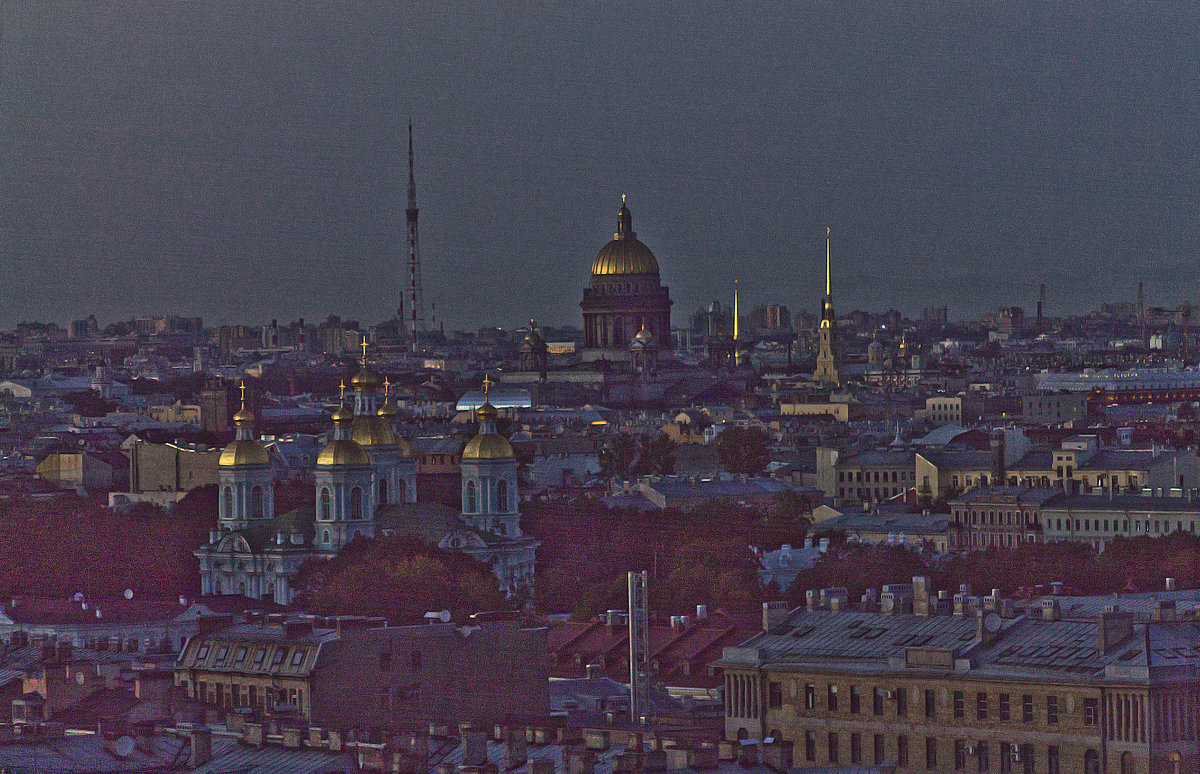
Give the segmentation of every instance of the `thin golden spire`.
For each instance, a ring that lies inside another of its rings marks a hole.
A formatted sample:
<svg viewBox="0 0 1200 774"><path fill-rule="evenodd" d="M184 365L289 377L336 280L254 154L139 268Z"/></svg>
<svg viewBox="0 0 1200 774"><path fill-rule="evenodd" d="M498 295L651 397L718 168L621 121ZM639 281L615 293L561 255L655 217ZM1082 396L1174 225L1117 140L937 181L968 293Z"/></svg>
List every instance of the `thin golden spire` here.
<svg viewBox="0 0 1200 774"><path fill-rule="evenodd" d="M367 354L368 344L366 335L363 335L361 343L362 353L362 365L365 370L368 361Z"/></svg>
<svg viewBox="0 0 1200 774"><path fill-rule="evenodd" d="M830 228L827 226L827 245L826 278L826 297L831 296L831 273L830 250Z"/></svg>
<svg viewBox="0 0 1200 774"><path fill-rule="evenodd" d="M243 378L240 382L239 388L240 392L240 406L243 411L245 410L245 393L246 387Z"/></svg>
<svg viewBox="0 0 1200 774"><path fill-rule="evenodd" d="M734 297L733 320L733 337L734 341L738 341L740 328L739 323L739 309L738 286L738 280L734 279Z"/></svg>

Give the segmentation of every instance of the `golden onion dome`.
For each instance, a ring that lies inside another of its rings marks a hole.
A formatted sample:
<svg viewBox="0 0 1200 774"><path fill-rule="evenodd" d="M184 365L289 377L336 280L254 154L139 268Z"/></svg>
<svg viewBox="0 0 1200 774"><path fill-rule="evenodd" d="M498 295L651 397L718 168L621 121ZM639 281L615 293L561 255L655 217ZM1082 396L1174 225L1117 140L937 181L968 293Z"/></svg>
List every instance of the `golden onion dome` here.
<svg viewBox="0 0 1200 774"><path fill-rule="evenodd" d="M377 416L390 424L396 420L399 415L398 408L389 402L384 402L376 411Z"/></svg>
<svg viewBox="0 0 1200 774"><path fill-rule="evenodd" d="M370 416L357 416L353 419L351 435L352 440L365 447L394 446L397 440L395 432L391 428L378 414Z"/></svg>
<svg viewBox="0 0 1200 774"><path fill-rule="evenodd" d="M243 406L233 417L234 425L245 425L252 424L255 420L255 415Z"/></svg>
<svg viewBox="0 0 1200 774"><path fill-rule="evenodd" d="M322 467L365 466L370 464L370 458L363 446L353 440L345 439L336 439L329 442L318 454L316 465Z"/></svg>
<svg viewBox="0 0 1200 774"><path fill-rule="evenodd" d="M476 411L476 415L480 421L494 421L498 418L499 414L498 410L489 401L485 401Z"/></svg>
<svg viewBox="0 0 1200 774"><path fill-rule="evenodd" d="M462 460L480 460L509 459L514 457L514 451L509 441L499 434L489 433L477 435L468 441L461 455Z"/></svg>
<svg viewBox="0 0 1200 774"><path fill-rule="evenodd" d="M354 418L354 414L346 404L341 404L338 409L333 412L331 419L335 425L352 422Z"/></svg>
<svg viewBox="0 0 1200 774"><path fill-rule="evenodd" d="M218 460L218 467L262 466L271 464L268 451L256 441L248 439L239 439L233 441L222 450Z"/></svg>
<svg viewBox="0 0 1200 774"><path fill-rule="evenodd" d="M378 389L382 383L380 379L364 365L360 371L351 378L351 385L355 390L364 391L373 391Z"/></svg>

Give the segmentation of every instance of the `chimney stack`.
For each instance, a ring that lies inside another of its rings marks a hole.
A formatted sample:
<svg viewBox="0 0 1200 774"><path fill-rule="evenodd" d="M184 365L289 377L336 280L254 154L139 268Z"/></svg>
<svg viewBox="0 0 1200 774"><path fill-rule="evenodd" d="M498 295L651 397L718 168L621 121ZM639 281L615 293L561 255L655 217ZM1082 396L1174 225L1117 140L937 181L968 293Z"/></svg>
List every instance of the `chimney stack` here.
<svg viewBox="0 0 1200 774"><path fill-rule="evenodd" d="M789 611L787 602L783 601L771 601L762 603L762 624L764 632L769 632L775 630L783 625L787 620Z"/></svg>

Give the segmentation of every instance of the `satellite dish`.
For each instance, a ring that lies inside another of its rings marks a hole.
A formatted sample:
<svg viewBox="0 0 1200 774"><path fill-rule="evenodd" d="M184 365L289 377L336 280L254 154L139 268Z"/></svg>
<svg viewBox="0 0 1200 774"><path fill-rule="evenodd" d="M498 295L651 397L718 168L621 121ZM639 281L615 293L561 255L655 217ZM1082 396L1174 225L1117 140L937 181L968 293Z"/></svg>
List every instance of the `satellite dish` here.
<svg viewBox="0 0 1200 774"><path fill-rule="evenodd" d="M73 595L72 599L74 602L81 603L84 601L85 597L82 592L77 592Z"/></svg>
<svg viewBox="0 0 1200 774"><path fill-rule="evenodd" d="M990 612L985 617L983 621L983 626L988 633L995 633L999 631L1002 625L1002 621L1000 616L994 612Z"/></svg>
<svg viewBox="0 0 1200 774"><path fill-rule="evenodd" d="M133 738L129 736L121 736L113 743L113 751L116 756L123 759L129 757L134 752L135 746L135 742Z"/></svg>
<svg viewBox="0 0 1200 774"><path fill-rule="evenodd" d="M439 618L443 623L448 623L451 619L451 614L449 610L445 610L440 611Z"/></svg>
<svg viewBox="0 0 1200 774"><path fill-rule="evenodd" d="M124 599L128 600L132 600L134 596L134 591L128 588L124 590L123 595Z"/></svg>

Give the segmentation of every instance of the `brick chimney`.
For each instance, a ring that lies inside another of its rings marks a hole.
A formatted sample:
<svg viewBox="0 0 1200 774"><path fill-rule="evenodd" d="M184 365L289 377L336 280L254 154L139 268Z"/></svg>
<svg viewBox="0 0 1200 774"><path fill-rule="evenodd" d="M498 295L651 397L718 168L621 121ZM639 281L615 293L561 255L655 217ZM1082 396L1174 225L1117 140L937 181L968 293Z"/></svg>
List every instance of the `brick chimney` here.
<svg viewBox="0 0 1200 774"><path fill-rule="evenodd" d="M1098 649L1101 654L1106 654L1111 652L1131 636L1134 629L1134 615L1128 611L1121 611L1116 604L1110 606L1100 615L1097 625Z"/></svg>
<svg viewBox="0 0 1200 774"><path fill-rule="evenodd" d="M786 622L789 611L787 602L783 601L772 601L762 603L762 624L764 632L770 632L780 627Z"/></svg>

